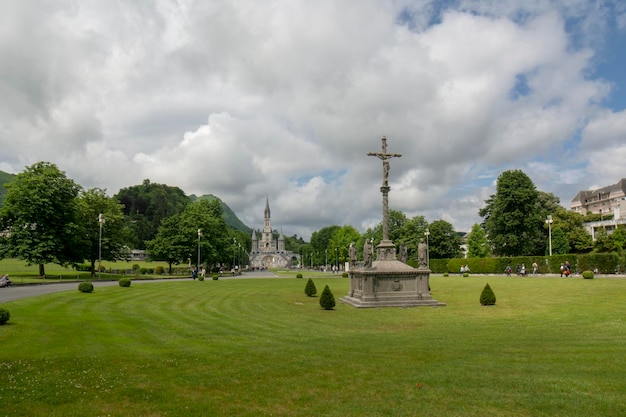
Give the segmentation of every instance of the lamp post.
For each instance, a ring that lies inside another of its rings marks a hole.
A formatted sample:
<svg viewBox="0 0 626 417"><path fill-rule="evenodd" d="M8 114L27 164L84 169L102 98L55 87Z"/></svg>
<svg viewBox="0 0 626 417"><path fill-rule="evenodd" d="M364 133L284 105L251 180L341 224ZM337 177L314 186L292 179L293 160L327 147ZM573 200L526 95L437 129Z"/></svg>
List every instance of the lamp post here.
<svg viewBox="0 0 626 417"><path fill-rule="evenodd" d="M202 230L199 228L197 232L198 238L198 248L197 267L198 272L200 268L201 253L200 250L200 242L202 234Z"/></svg>
<svg viewBox="0 0 626 417"><path fill-rule="evenodd" d="M326 273L328 263L327 260L327 249L325 249L325 259L324 270Z"/></svg>
<svg viewBox="0 0 626 417"><path fill-rule="evenodd" d="M336 263L335 270L338 274L338 247L335 248L336 256Z"/></svg>
<svg viewBox="0 0 626 417"><path fill-rule="evenodd" d="M427 266L429 269L429 237L430 233L428 228L426 228L424 234L426 237L426 243L427 261Z"/></svg>
<svg viewBox="0 0 626 417"><path fill-rule="evenodd" d="M102 233L103 226L105 222L104 216L101 212L98 217L99 229L99 243L98 264L98 279L102 278L101 277L101 265Z"/></svg>
<svg viewBox="0 0 626 417"><path fill-rule="evenodd" d="M240 266L241 260L241 245L242 244L238 243L237 258L237 266L238 274L241 275L241 264Z"/></svg>
<svg viewBox="0 0 626 417"><path fill-rule="evenodd" d="M237 247L237 242L235 238L233 238L234 247L233 248L233 258L232 267L233 271L234 271L236 260L236 255L235 255Z"/></svg>
<svg viewBox="0 0 626 417"><path fill-rule="evenodd" d="M547 215L547 218L546 223L548 224L549 230L549 256L552 256L552 246L551 229L551 225L553 222L552 215Z"/></svg>

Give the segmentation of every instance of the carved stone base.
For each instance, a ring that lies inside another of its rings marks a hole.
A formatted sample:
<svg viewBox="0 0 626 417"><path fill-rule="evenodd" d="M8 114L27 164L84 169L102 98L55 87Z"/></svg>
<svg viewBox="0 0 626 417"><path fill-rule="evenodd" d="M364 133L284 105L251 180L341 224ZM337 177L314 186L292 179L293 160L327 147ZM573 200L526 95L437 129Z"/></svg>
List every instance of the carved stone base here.
<svg viewBox="0 0 626 417"><path fill-rule="evenodd" d="M383 241L377 248L377 259L370 268L355 269L349 272L350 290L348 295L339 300L345 303L357 307L405 307L428 306L432 307L445 306L446 304L432 299L429 288L429 276L431 271L427 267L413 268L395 259L395 248L391 260L391 252L384 252L381 258L381 250L387 251Z"/></svg>

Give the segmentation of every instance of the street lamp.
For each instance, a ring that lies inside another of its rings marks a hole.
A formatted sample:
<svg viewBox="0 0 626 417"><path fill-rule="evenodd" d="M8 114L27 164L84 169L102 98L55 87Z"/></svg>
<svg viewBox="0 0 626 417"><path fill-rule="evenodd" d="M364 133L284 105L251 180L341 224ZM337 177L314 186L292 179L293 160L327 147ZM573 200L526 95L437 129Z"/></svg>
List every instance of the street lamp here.
<svg viewBox="0 0 626 417"><path fill-rule="evenodd" d="M233 238L234 247L233 248L233 256L232 269L234 273L235 264L236 260L236 255L235 255L237 247L237 242L235 238Z"/></svg>
<svg viewBox="0 0 626 417"><path fill-rule="evenodd" d="M200 258L201 260L200 251L200 242L202 234L202 230L200 229L199 228L197 232L198 238L198 254L197 267L199 272L200 266Z"/></svg>
<svg viewBox="0 0 626 417"><path fill-rule="evenodd" d="M326 273L328 263L327 260L327 249L325 249L325 259L324 270Z"/></svg>
<svg viewBox="0 0 626 417"><path fill-rule="evenodd" d="M553 222L552 215L547 215L547 218L546 223L548 224L549 230L549 256L552 256L552 246L551 229L551 225Z"/></svg>
<svg viewBox="0 0 626 417"><path fill-rule="evenodd" d="M241 264L240 266L241 260L241 245L242 244L238 243L237 258L237 269L240 276L241 274Z"/></svg>
<svg viewBox="0 0 626 417"><path fill-rule="evenodd" d="M98 279L102 278L101 277L101 259L102 239L102 229L105 222L104 216L101 212L98 217L99 229L99 247L98 260L99 258L98 267Z"/></svg>
<svg viewBox="0 0 626 417"><path fill-rule="evenodd" d="M430 233L428 228L426 228L424 234L426 237L426 241L427 259L427 266L429 269L429 237Z"/></svg>
<svg viewBox="0 0 626 417"><path fill-rule="evenodd" d="M336 265L335 270L338 274L338 249L336 246L335 250L336 254Z"/></svg>

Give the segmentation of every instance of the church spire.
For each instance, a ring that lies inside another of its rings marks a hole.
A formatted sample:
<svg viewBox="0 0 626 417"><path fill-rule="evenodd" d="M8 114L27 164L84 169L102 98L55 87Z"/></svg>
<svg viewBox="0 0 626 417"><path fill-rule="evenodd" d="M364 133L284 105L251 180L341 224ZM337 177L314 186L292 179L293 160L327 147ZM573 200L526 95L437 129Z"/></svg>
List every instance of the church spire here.
<svg viewBox="0 0 626 417"><path fill-rule="evenodd" d="M265 218L267 219L271 218L270 213L269 203L269 199L270 198L266 197L266 205L264 215Z"/></svg>

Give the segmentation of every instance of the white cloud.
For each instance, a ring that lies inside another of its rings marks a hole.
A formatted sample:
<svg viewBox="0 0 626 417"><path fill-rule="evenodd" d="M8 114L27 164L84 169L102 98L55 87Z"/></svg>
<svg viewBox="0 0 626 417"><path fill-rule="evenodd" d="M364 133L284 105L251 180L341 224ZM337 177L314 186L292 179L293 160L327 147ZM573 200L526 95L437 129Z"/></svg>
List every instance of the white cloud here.
<svg viewBox="0 0 626 417"><path fill-rule="evenodd" d="M483 178L496 178L503 169L523 167L544 191L554 192L564 200L582 178L616 175L604 182L611 183L620 177L618 163L611 169L595 162L619 156L624 115L601 107L602 100L610 94L609 83L591 76L606 10L581 1L569 2L465 1L442 8L434 2L367 0L358 3L284 0L270 4L249 0L200 2L155 0L142 2L61 0L43 5L33 1L4 3L0 17L0 76L0 166L15 173L40 160L55 162L82 186L107 188L111 192L147 180L181 187L187 193L219 195L249 226L260 226L266 197L270 198L273 220L287 234L305 235L329 224L351 224L363 230L380 219L380 161L365 154L380 149L380 137L387 134L390 151L404 155L391 161L391 207L432 220L447 218L461 231L478 221L477 212L493 189Z"/></svg>

